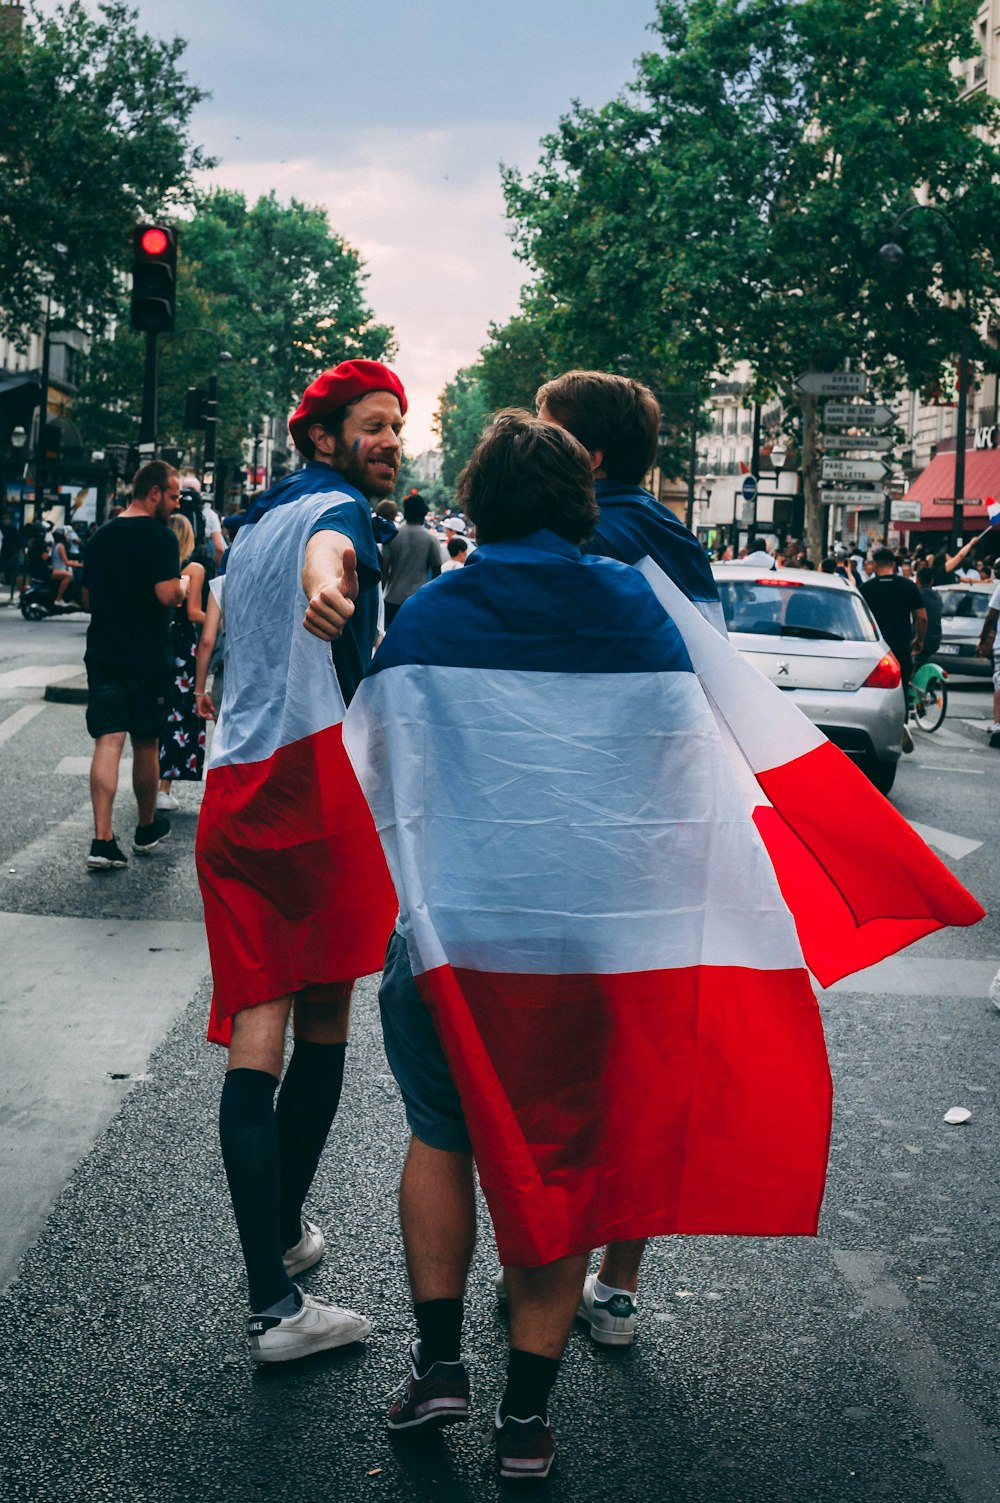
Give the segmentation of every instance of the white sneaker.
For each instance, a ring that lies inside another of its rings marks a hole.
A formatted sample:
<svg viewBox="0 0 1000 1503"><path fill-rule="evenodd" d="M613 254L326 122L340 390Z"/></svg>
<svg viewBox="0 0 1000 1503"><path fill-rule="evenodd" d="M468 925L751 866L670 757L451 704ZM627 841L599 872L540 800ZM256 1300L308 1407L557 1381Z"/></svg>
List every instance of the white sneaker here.
<svg viewBox="0 0 1000 1503"><path fill-rule="evenodd" d="M169 793L157 792L155 807L157 811L175 812L180 809L180 805L179 801L173 793Z"/></svg>
<svg viewBox="0 0 1000 1503"><path fill-rule="evenodd" d="M628 1291L613 1289L608 1298L598 1299L595 1293L596 1275L588 1275L585 1281L577 1317L589 1323L591 1338L600 1345L630 1346L634 1340L637 1312L636 1297Z"/></svg>
<svg viewBox="0 0 1000 1503"><path fill-rule="evenodd" d="M302 1307L293 1316L281 1317L259 1314L251 1314L248 1323L252 1359L256 1362L276 1362L293 1360L324 1350L336 1348L365 1340L371 1331L371 1321L356 1312L342 1308L320 1297L302 1294Z"/></svg>
<svg viewBox="0 0 1000 1503"><path fill-rule="evenodd" d="M286 1272L292 1277L312 1267L323 1258L325 1250L325 1239L320 1227L303 1217L301 1223L302 1235L299 1241L283 1253L283 1261Z"/></svg>

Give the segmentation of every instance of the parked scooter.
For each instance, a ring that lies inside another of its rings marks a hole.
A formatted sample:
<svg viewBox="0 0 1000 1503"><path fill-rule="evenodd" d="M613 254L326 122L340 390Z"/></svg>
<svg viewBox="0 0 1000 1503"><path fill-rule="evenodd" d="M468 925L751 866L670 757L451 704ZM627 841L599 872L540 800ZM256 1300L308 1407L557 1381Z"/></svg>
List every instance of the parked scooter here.
<svg viewBox="0 0 1000 1503"><path fill-rule="evenodd" d="M40 621L51 617L85 613L82 597L82 586L76 578L72 581L62 601L56 604L57 585L56 581L33 579L22 591L19 598L19 607L23 618L27 621Z"/></svg>

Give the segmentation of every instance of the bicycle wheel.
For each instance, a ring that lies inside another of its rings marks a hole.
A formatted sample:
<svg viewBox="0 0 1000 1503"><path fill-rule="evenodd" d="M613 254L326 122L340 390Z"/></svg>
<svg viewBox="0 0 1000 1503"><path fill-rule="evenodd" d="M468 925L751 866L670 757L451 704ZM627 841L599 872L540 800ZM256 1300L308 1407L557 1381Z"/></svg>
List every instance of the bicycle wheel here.
<svg viewBox="0 0 1000 1503"><path fill-rule="evenodd" d="M925 690L917 691L917 701L914 711L914 718L918 726L925 732L934 732L940 727L945 717L947 706L947 688L943 679L935 678L929 682Z"/></svg>

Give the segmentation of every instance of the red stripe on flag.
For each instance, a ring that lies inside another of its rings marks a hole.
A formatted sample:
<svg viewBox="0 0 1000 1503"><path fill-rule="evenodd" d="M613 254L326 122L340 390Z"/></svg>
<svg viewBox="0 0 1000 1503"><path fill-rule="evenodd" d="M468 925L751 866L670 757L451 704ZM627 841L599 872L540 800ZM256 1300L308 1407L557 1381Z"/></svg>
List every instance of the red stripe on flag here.
<svg viewBox="0 0 1000 1503"><path fill-rule="evenodd" d="M855 765L837 748L829 742L801 757L756 776L772 807L760 806L753 812L785 899L793 915L806 962L824 987L893 953L923 936L947 925L968 926L982 919L985 911ZM842 822L831 817L831 810L843 810Z"/></svg>
<svg viewBox="0 0 1000 1503"><path fill-rule="evenodd" d="M214 981L210 1040L228 1045L231 1034L231 1016L242 1008L281 997L310 984L346 981L380 970L398 905L373 821L343 747L340 724L284 747L266 761L209 769L195 846Z"/></svg>
<svg viewBox="0 0 1000 1503"><path fill-rule="evenodd" d="M726 966L601 976L490 974L441 967L415 978L435 1021L456 1080L503 1263L535 1266L615 1240L671 1233L760 1235L815 1234L824 1186L833 1097L819 1013L805 970L764 972Z"/></svg>

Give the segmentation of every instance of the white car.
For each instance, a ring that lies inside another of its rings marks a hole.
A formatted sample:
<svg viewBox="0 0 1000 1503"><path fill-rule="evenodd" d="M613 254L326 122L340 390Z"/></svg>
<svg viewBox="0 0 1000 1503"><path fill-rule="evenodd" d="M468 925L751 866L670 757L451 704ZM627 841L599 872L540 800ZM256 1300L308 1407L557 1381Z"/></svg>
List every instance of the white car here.
<svg viewBox="0 0 1000 1503"><path fill-rule="evenodd" d="M901 751L905 709L899 665L883 638L863 597L839 576L798 569L759 571L737 562L712 566L733 646L779 688L790 695L810 720L854 760L883 794L892 788Z"/></svg>

